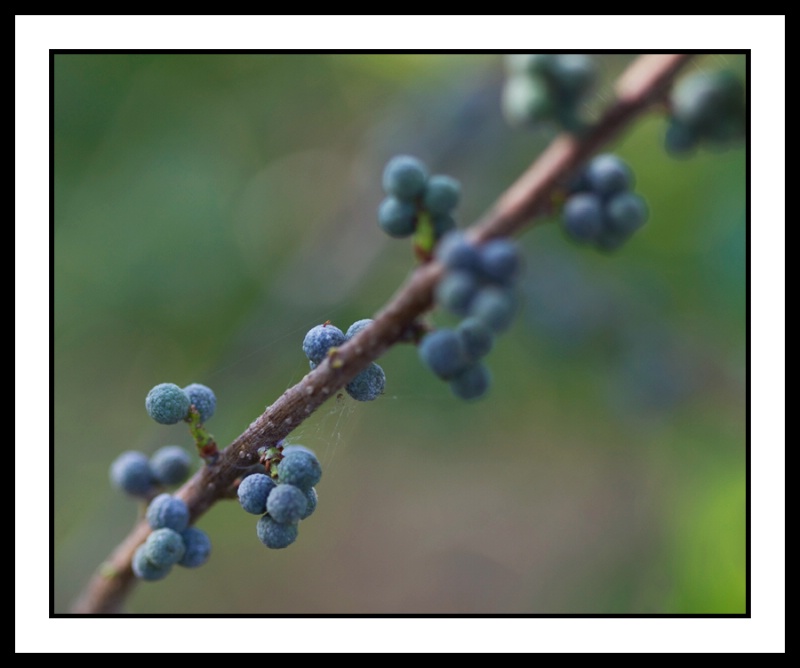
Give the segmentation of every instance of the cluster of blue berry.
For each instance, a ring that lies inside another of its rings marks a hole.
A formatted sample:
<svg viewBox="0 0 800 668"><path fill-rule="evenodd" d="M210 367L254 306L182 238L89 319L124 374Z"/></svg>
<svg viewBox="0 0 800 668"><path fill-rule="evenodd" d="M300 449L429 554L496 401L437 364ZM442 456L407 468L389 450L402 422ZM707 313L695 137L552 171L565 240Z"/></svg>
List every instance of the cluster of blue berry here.
<svg viewBox="0 0 800 668"><path fill-rule="evenodd" d="M665 137L665 147L672 155L687 155L702 143L715 147L723 148L745 136L747 118L744 85L738 76L726 69L715 72L696 72L681 79L673 88L670 98L670 118Z"/></svg>
<svg viewBox="0 0 800 668"><path fill-rule="evenodd" d="M520 273L522 263L519 249L515 243L506 239L494 239L478 247L470 243L462 233L454 232L443 238L436 252L437 259L445 266L446 273L435 288L436 303L463 319L454 329L440 328L424 336L419 345L419 355L424 364L440 378L449 382L452 392L461 399L475 399L485 394L490 384L490 373L481 361L492 348L495 335L506 330L512 322L517 309L517 301L514 291L514 284Z"/></svg>
<svg viewBox="0 0 800 668"><path fill-rule="evenodd" d="M391 159L385 167L383 174L383 188L387 195L378 206L378 221L381 228L392 237L400 238L412 236L423 223L432 230L433 240L438 239L456 226L452 213L459 201L461 189L460 184L456 179L446 175L430 175L427 166L419 159L406 155L399 155Z"/></svg>
<svg viewBox="0 0 800 668"><path fill-rule="evenodd" d="M502 95L502 108L508 123L514 126L537 126L543 123L550 122L569 132L576 132L585 127L579 113L581 104L595 83L597 76L595 64L589 56L578 54L509 54L506 58L507 76Z"/></svg>
<svg viewBox="0 0 800 668"><path fill-rule="evenodd" d="M151 389L146 398L145 405L148 415L161 424L175 424L189 418L190 410L193 405L196 410L202 423L206 422L214 413L216 406L216 397L211 389L203 385L194 383L182 388L172 383L161 383Z"/></svg>
<svg viewBox="0 0 800 668"><path fill-rule="evenodd" d="M160 487L179 484L187 478L191 467L191 457L187 451L176 445L168 445L159 449L149 458L144 453L132 450L121 453L112 463L110 469L110 477L112 485L132 496L147 499Z"/></svg>
<svg viewBox="0 0 800 668"><path fill-rule="evenodd" d="M648 210L644 199L632 191L634 180L632 170L618 156L604 153L593 158L570 187L570 193L563 207L562 218L564 228L571 238L581 243L592 244L603 250L613 250L619 247L638 229L646 222Z"/></svg>
<svg viewBox="0 0 800 668"><path fill-rule="evenodd" d="M148 581L163 580L175 564L189 568L198 567L206 563L210 555L211 545L208 535L200 529L189 526L190 514L185 502L177 497L164 493L155 497L149 505L146 512L146 518L152 530L143 544L138 547L132 559L132 570L138 578Z"/></svg>
<svg viewBox="0 0 800 668"><path fill-rule="evenodd" d="M371 323L372 319L363 319L353 323L345 333L330 323L326 323L314 327L308 331L304 339L302 347L309 361L310 368L314 369L332 350L346 342ZM345 388L346 392L354 399L361 401L370 401L376 399L383 393L386 379L382 367L375 362L371 362L369 366L358 374Z"/></svg>
<svg viewBox="0 0 800 668"><path fill-rule="evenodd" d="M241 506L247 513L262 515L257 524L257 536L264 545L273 549L285 548L297 539L299 522L309 517L316 510L318 496L315 487L321 477L321 465L312 450L299 445L283 445L282 440L274 447L261 451L261 459L266 473L255 472L243 478L238 487L238 496Z"/></svg>

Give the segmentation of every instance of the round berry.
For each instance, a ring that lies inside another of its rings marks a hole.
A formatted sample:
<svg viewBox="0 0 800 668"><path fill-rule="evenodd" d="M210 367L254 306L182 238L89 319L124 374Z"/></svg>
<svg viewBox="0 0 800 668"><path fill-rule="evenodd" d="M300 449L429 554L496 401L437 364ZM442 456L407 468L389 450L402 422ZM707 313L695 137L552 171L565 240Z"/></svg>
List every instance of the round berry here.
<svg viewBox="0 0 800 668"><path fill-rule="evenodd" d="M386 380L385 373L380 365L372 361L367 368L362 371L346 385L345 389L352 398L361 401L371 401L376 399L383 393Z"/></svg>
<svg viewBox="0 0 800 668"><path fill-rule="evenodd" d="M470 311L470 315L476 318L496 333L506 330L512 324L516 309L516 301L512 292L508 289L495 286L486 286L479 291L472 304Z"/></svg>
<svg viewBox="0 0 800 668"><path fill-rule="evenodd" d="M160 580L167 576L172 568L171 564L163 566L157 566L147 559L146 554L146 547L143 543L136 550L132 559L131 567L137 578L147 581L155 581Z"/></svg>
<svg viewBox="0 0 800 668"><path fill-rule="evenodd" d="M345 342L345 335L340 329L330 324L323 324L314 327L308 331L304 339L302 347L304 352L309 360L317 364L321 363L326 356L329 348L339 346Z"/></svg>
<svg viewBox="0 0 800 668"><path fill-rule="evenodd" d="M566 202L563 209L563 224L565 229L574 240L585 243L595 240L603 230L604 214L602 202L597 195L589 193L579 193L569 198Z"/></svg>
<svg viewBox="0 0 800 668"><path fill-rule="evenodd" d="M473 272L478 270L480 263L477 249L468 241L463 233L454 231L444 236L439 243L436 250L436 258L447 268L451 270L455 270L459 269Z"/></svg>
<svg viewBox="0 0 800 668"><path fill-rule="evenodd" d="M475 273L463 270L455 270L447 273L436 286L434 294L436 302L456 315L465 315L468 311L471 303L478 291L480 285Z"/></svg>
<svg viewBox="0 0 800 668"><path fill-rule="evenodd" d="M456 332L462 340L463 345L467 358L473 362L487 355L490 351L494 342L494 333L484 322L472 316L461 321L457 327Z"/></svg>
<svg viewBox="0 0 800 668"><path fill-rule="evenodd" d="M118 456L110 466L110 479L113 486L133 496L144 497L148 495L156 481L149 461L146 455L137 451L125 451Z"/></svg>
<svg viewBox="0 0 800 668"><path fill-rule="evenodd" d="M183 482L188 476L191 466L191 458L188 452L179 446L175 445L168 445L157 450L150 458L149 462L155 478L163 485L174 485Z"/></svg>
<svg viewBox="0 0 800 668"><path fill-rule="evenodd" d="M453 393L458 397L465 400L469 400L476 399L484 395L490 386L491 377L487 367L479 362L469 366L451 379L450 383L450 387Z"/></svg>
<svg viewBox="0 0 800 668"><path fill-rule="evenodd" d="M301 520L305 519L311 515L317 507L318 499L318 495L315 488L313 487L305 492L307 503L306 510L300 518Z"/></svg>
<svg viewBox="0 0 800 668"><path fill-rule="evenodd" d="M383 185L385 192L403 200L413 200L422 194L428 177L428 170L424 163L415 157L404 155L399 155L391 159L385 167L383 174Z"/></svg>
<svg viewBox="0 0 800 668"><path fill-rule="evenodd" d="M304 491L293 485L280 483L271 491L267 500L267 513L277 522L284 524L289 524L298 522L307 509L307 499Z"/></svg>
<svg viewBox="0 0 800 668"><path fill-rule="evenodd" d="M600 197L605 198L622 191L631 189L633 185L633 175L628 165L617 156L612 154L603 154L592 159L586 167L586 178L591 190Z"/></svg>
<svg viewBox="0 0 800 668"><path fill-rule="evenodd" d="M177 563L181 566L191 568L199 567L207 562L210 556L211 548L211 542L209 537L203 530L193 527L191 527L180 533L185 545L185 551L184 555Z"/></svg>
<svg viewBox="0 0 800 668"><path fill-rule="evenodd" d="M397 197L391 196L384 198L378 208L378 221L380 228L390 236L397 238L404 238L412 235L416 229L417 215L417 209L413 202L398 199Z"/></svg>
<svg viewBox="0 0 800 668"><path fill-rule="evenodd" d="M160 568L171 566L180 561L185 555L186 547L180 533L169 528L160 528L153 531L147 538L144 544L143 554L147 561Z"/></svg>
<svg viewBox="0 0 800 668"><path fill-rule="evenodd" d="M423 205L431 214L438 215L442 215L450 213L456 206L460 198L461 188L459 181L447 175L433 175L428 179L423 196Z"/></svg>
<svg viewBox="0 0 800 668"><path fill-rule="evenodd" d="M198 383L194 383L182 388L200 415L201 422L205 422L213 416L216 406L216 398L212 390L206 386Z"/></svg>
<svg viewBox="0 0 800 668"><path fill-rule="evenodd" d="M315 454L302 446L294 445L284 448L283 457L277 468L278 479L281 483L291 485L305 490L317 484L321 478L322 472L321 466Z"/></svg>
<svg viewBox="0 0 800 668"><path fill-rule="evenodd" d="M554 60L551 68L552 78L561 95L571 100L583 95L595 82L597 75L597 69L593 60L588 56L581 54L564 54L557 56Z"/></svg>
<svg viewBox="0 0 800 668"><path fill-rule="evenodd" d="M606 205L605 211L606 217L606 227L617 234L629 235L644 225L648 215L647 206L643 198L636 193L624 192L613 197Z"/></svg>
<svg viewBox="0 0 800 668"><path fill-rule="evenodd" d="M259 520L257 524L257 536L262 543L269 548L274 549L279 549L286 548L296 540L298 533L298 527L297 523L289 524L282 524L277 522L269 515L264 515Z"/></svg>
<svg viewBox="0 0 800 668"><path fill-rule="evenodd" d="M479 260L481 273L490 281L503 284L509 284L515 279L519 272L521 265L521 256L517 246L514 242L506 239L494 239L486 243L478 249Z"/></svg>
<svg viewBox="0 0 800 668"><path fill-rule="evenodd" d="M160 424L174 424L186 418L191 404L190 399L182 389L173 383L162 383L152 388L147 395L145 404L148 415Z"/></svg>
<svg viewBox="0 0 800 668"><path fill-rule="evenodd" d="M345 334L345 340L349 340L355 336L359 332L363 329L369 325L374 321L371 319L362 319L353 323L347 330Z"/></svg>
<svg viewBox="0 0 800 668"><path fill-rule="evenodd" d="M152 529L168 528L180 533L188 528L190 517L189 509L182 499L166 493L162 493L155 497L150 503L146 512L146 518Z"/></svg>
<svg viewBox="0 0 800 668"><path fill-rule="evenodd" d="M252 514L260 515L266 513L266 504L269 494L276 485L275 481L269 476L263 473L254 473L243 479L239 484L237 492L240 504L245 511Z"/></svg>
<svg viewBox="0 0 800 668"><path fill-rule="evenodd" d="M454 330L443 328L426 335L421 341L418 348L420 358L439 378L448 379L463 369L468 363L462 340Z"/></svg>

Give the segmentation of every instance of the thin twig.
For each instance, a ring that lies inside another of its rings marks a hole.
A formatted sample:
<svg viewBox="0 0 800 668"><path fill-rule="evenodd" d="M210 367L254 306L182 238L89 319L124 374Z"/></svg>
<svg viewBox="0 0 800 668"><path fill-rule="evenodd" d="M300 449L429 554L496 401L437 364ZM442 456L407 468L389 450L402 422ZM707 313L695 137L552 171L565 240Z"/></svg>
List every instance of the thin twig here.
<svg viewBox="0 0 800 668"><path fill-rule="evenodd" d="M371 362L401 340L418 317L433 306L433 289L444 271L439 263L432 261L419 267L376 315L371 324L342 346L294 386L288 389L234 441L222 451L216 462L205 466L175 493L188 504L193 522L221 498L225 498L243 466L258 462L258 447L273 445L286 436L327 400L333 396ZM494 206L468 233L478 243L494 237L509 236L532 224L536 216L546 208L554 191L566 182L581 164L618 134L664 94L673 78L691 56L681 54L641 55L623 74L616 86L617 98L589 133L579 138L564 134L557 137L548 148L516 182L500 197ZM136 579L131 569L133 552L146 538L150 530L146 522L141 520L94 574L72 608L74 614L109 614L118 612Z"/></svg>

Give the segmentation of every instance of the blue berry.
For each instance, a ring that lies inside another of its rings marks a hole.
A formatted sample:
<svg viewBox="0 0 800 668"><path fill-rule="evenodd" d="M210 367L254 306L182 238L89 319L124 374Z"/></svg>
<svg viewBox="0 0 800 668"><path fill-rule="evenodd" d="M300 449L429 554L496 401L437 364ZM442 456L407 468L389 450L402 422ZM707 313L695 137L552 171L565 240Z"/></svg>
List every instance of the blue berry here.
<svg viewBox="0 0 800 668"><path fill-rule="evenodd" d="M199 567L207 562L210 556L211 548L211 542L209 536L203 531L195 527L191 527L180 533L185 545L185 551L184 555L177 563L181 566L191 568Z"/></svg>
<svg viewBox="0 0 800 668"><path fill-rule="evenodd" d="M422 194L428 177L427 167L419 159L406 155L402 155L393 157L387 164L383 173L383 187L387 193L404 200L413 200Z"/></svg>
<svg viewBox="0 0 800 668"><path fill-rule="evenodd" d="M190 399L182 389L173 383L162 383L152 388L147 395L145 404L148 415L160 424L174 424L186 418L190 407Z"/></svg>
<svg viewBox="0 0 800 668"><path fill-rule="evenodd" d="M315 454L302 446L294 445L284 448L283 457L277 468L278 479L281 483L292 485L305 490L317 484L321 478L322 472L321 466Z"/></svg>
<svg viewBox="0 0 800 668"><path fill-rule="evenodd" d="M517 276L521 266L521 256L517 245L512 241L505 239L494 239L486 243L478 249L478 253L481 273L490 281L503 284L510 284Z"/></svg>
<svg viewBox="0 0 800 668"><path fill-rule="evenodd" d="M563 211L563 223L564 227L571 237L580 242L591 242L598 238L603 229L604 219L604 212L602 202L597 195L589 193L579 193L567 199Z"/></svg>
<svg viewBox="0 0 800 668"><path fill-rule="evenodd" d="M188 452L179 446L175 445L168 445L157 450L151 457L149 462L155 478L163 485L172 485L182 483L187 477L191 467L191 458Z"/></svg>
<svg viewBox="0 0 800 668"><path fill-rule="evenodd" d="M456 229L456 222L452 216L448 214L439 214L433 216L433 220L434 234L437 239L441 238L446 234Z"/></svg>
<svg viewBox="0 0 800 668"><path fill-rule="evenodd" d="M146 552L146 547L143 543L136 550L132 559L131 567L137 578L147 581L155 581L160 580L167 576L172 568L171 564L163 566L157 566L147 559Z"/></svg>
<svg viewBox="0 0 800 668"><path fill-rule="evenodd" d="M514 75L507 80L503 88L501 104L504 116L509 124L513 126L520 126L536 124L551 117L554 109L554 101L550 88L545 80L539 77L533 77Z"/></svg>
<svg viewBox="0 0 800 668"><path fill-rule="evenodd" d="M378 208L378 221L380 228L389 235L396 238L401 238L411 236L414 232L416 228L417 216L417 208L413 202L399 199L393 196L384 198Z"/></svg>
<svg viewBox="0 0 800 668"><path fill-rule="evenodd" d="M155 566L161 568L171 566L178 562L184 557L186 549L184 541L179 532L169 528L159 528L150 533L145 542L143 552L145 559Z"/></svg>
<svg viewBox="0 0 800 668"><path fill-rule="evenodd" d="M307 510L307 501L305 493L302 489L291 484L280 483L271 491L267 500L267 512L277 523L286 524L296 523Z"/></svg>
<svg viewBox="0 0 800 668"><path fill-rule="evenodd" d="M216 398L212 390L206 386L198 383L194 383L182 388L200 415L201 422L205 423L213 416L216 406Z"/></svg>
<svg viewBox="0 0 800 668"><path fill-rule="evenodd" d="M617 195L607 202L605 210L606 218L606 227L614 233L621 235L630 235L644 224L647 218L647 206L643 198L636 193L625 192Z"/></svg>
<svg viewBox="0 0 800 668"><path fill-rule="evenodd" d="M494 333L486 324L479 319L474 317L469 317L460 322L456 329L456 333L458 334L462 341L465 352L468 359L473 362L487 355L490 351L494 342Z"/></svg>
<svg viewBox="0 0 800 668"><path fill-rule="evenodd" d="M328 351L332 347L336 347L342 345L345 341L345 335L341 330L330 324L324 324L316 326L309 330L304 339L302 347L304 352L309 360L317 364L321 363L326 356Z"/></svg>
<svg viewBox="0 0 800 668"><path fill-rule="evenodd" d="M435 301L442 306L457 315L464 315L468 312L471 303L477 293L480 286L478 280L473 272L462 270L455 270L447 273L435 287Z"/></svg>
<svg viewBox="0 0 800 668"><path fill-rule="evenodd" d="M585 172L586 180L591 190L602 198L606 198L619 192L631 189L633 185L633 175L628 165L617 156L612 154L605 154L594 157L588 164Z"/></svg>
<svg viewBox="0 0 800 668"><path fill-rule="evenodd" d="M452 391L457 397L467 400L476 399L484 395L489 388L491 379L490 374L486 366L478 362L467 367L450 380L450 387Z"/></svg>
<svg viewBox="0 0 800 668"><path fill-rule="evenodd" d="M354 399L360 401L371 401L377 399L384 391L386 379L385 373L381 366L372 361L369 366L358 374L345 387L346 392Z"/></svg>
<svg viewBox="0 0 800 668"><path fill-rule="evenodd" d="M431 214L438 215L444 215L450 213L456 206L460 198L461 188L459 181L447 175L433 175L427 181L423 197L423 205Z"/></svg>
<svg viewBox="0 0 800 668"><path fill-rule="evenodd" d="M588 56L581 54L564 54L558 56L554 59L550 68L552 79L563 97L572 100L586 93L595 82L597 75L597 69L593 60Z"/></svg>
<svg viewBox="0 0 800 668"><path fill-rule="evenodd" d="M468 363L462 340L454 330L443 328L428 334L422 339L418 348L419 355L424 364L430 368L439 378L448 379L463 369Z"/></svg>
<svg viewBox="0 0 800 668"><path fill-rule="evenodd" d="M133 496L144 497L148 495L156 481L149 461L146 455L137 451L125 451L118 456L110 466L110 478L113 486Z"/></svg>
<svg viewBox="0 0 800 668"><path fill-rule="evenodd" d="M175 496L166 493L162 493L155 497L150 503L146 512L146 518L152 529L168 528L180 533L188 528L190 517L189 511L185 502L181 499Z"/></svg>
<svg viewBox="0 0 800 668"><path fill-rule="evenodd" d="M259 520L257 524L257 536L262 543L269 548L274 549L279 549L286 548L296 540L298 533L298 527L297 523L289 524L282 524L277 522L269 515L264 515Z"/></svg>
<svg viewBox="0 0 800 668"><path fill-rule="evenodd" d="M668 125L665 137L665 145L666 149L670 154L678 156L683 156L691 153L696 147L699 141L699 135L688 125L673 118Z"/></svg>
<svg viewBox="0 0 800 668"><path fill-rule="evenodd" d="M245 511L252 514L263 515L266 511L266 504L269 494L276 485L275 481L269 476L263 473L254 473L243 479L239 484L237 492L240 504Z"/></svg>
<svg viewBox="0 0 800 668"><path fill-rule="evenodd" d="M516 309L516 301L511 290L495 286L486 286L479 291L474 300L470 310L470 315L476 318L497 333L504 331L512 324Z"/></svg>
<svg viewBox="0 0 800 668"><path fill-rule="evenodd" d="M477 249L468 241L463 233L459 232L451 232L442 238L437 247L436 252L436 257L447 269L452 270L460 269L472 272L477 271L480 265L479 255Z"/></svg>
<svg viewBox="0 0 800 668"><path fill-rule="evenodd" d="M311 515L315 510L317 506L318 500L318 495L315 488L312 487L305 492L307 502L307 506L305 511L300 518L301 520L305 519Z"/></svg>
<svg viewBox="0 0 800 668"><path fill-rule="evenodd" d="M347 330L345 334L345 340L349 340L355 336L355 335L374 321L371 319L362 319L353 323Z"/></svg>

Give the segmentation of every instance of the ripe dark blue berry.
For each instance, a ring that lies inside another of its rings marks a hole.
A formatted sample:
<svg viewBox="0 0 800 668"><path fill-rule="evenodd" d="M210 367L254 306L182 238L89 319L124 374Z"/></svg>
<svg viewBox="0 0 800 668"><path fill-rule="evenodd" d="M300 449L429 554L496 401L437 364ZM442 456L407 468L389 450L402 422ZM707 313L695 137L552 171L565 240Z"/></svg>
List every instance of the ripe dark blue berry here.
<svg viewBox="0 0 800 668"><path fill-rule="evenodd" d="M156 480L163 485L174 485L183 482L188 476L191 466L191 458L188 452L179 446L175 445L168 445L157 450L150 458L150 466Z"/></svg>
<svg viewBox="0 0 800 668"><path fill-rule="evenodd" d="M353 378L345 387L346 392L354 399L358 401L372 401L380 397L384 390L386 379L385 373L381 366L372 361L369 366Z"/></svg>
<svg viewBox="0 0 800 668"><path fill-rule="evenodd" d="M181 566L189 568L199 567L207 562L210 556L211 548L211 541L207 534L203 531L195 527L190 527L180 534L185 544L185 551L184 555L177 563Z"/></svg>
<svg viewBox="0 0 800 668"><path fill-rule="evenodd" d="M462 340L454 330L443 328L427 334L422 340L418 348L419 355L424 364L442 379L449 379L464 368L468 363Z"/></svg>
<svg viewBox="0 0 800 668"><path fill-rule="evenodd" d="M302 489L306 490L317 484L321 478L322 474L321 466L316 456L312 451L305 449L301 446L294 445L284 448L283 457L277 468L278 479L281 483L293 485Z"/></svg>
<svg viewBox="0 0 800 668"><path fill-rule="evenodd" d="M399 155L391 159L385 167L383 175L383 187L386 192L402 200L412 200L422 194L428 177L428 171L423 162L414 157L406 155Z"/></svg>
<svg viewBox="0 0 800 668"><path fill-rule="evenodd" d="M181 498L164 493L155 497L148 506L146 513L146 518L152 529L168 528L180 533L188 528L190 518L190 514L186 504Z"/></svg>
<svg viewBox="0 0 800 668"><path fill-rule="evenodd" d="M286 524L277 523L270 515L264 515L259 520L257 524L257 536L262 543L269 548L274 549L281 549L287 547L297 539L298 531L298 523Z"/></svg>
<svg viewBox="0 0 800 668"><path fill-rule="evenodd" d="M193 383L182 389L189 398L191 403L197 410L200 415L201 422L205 422L213 416L216 406L216 397L212 390L206 386L198 383Z"/></svg>
<svg viewBox="0 0 800 668"><path fill-rule="evenodd" d="M237 493L240 504L245 511L252 514L260 515L266 513L266 504L269 494L276 485L275 481L269 476L263 473L255 473L248 476L241 481L238 487Z"/></svg>
<svg viewBox="0 0 800 668"><path fill-rule="evenodd" d="M125 451L118 456L110 466L110 479L113 486L133 496L140 497L146 497L156 482L148 457L139 451Z"/></svg>
<svg viewBox="0 0 800 668"><path fill-rule="evenodd" d="M342 345L345 341L345 335L340 329L330 324L323 324L314 327L307 332L302 345L304 353L311 362L318 364L325 358L330 348Z"/></svg>
<svg viewBox="0 0 800 668"><path fill-rule="evenodd" d="M150 533L144 544L143 554L146 560L158 568L162 568L171 566L179 562L185 555L186 547L183 539L179 533L169 528L159 528Z"/></svg>

